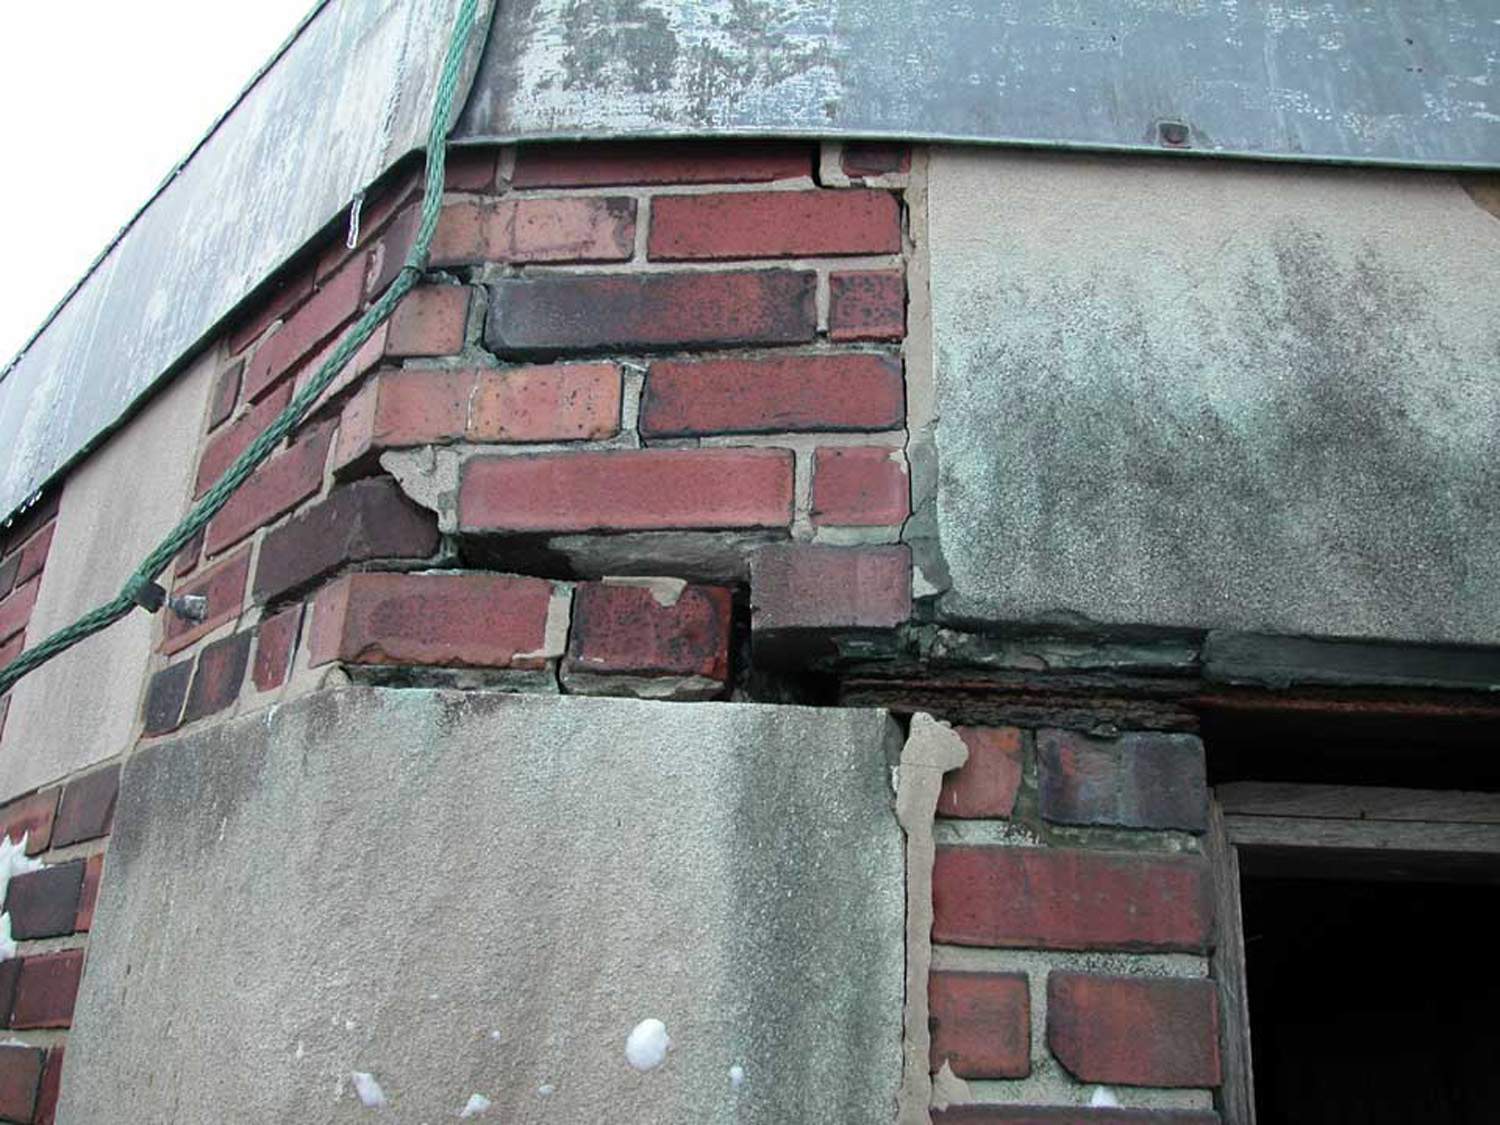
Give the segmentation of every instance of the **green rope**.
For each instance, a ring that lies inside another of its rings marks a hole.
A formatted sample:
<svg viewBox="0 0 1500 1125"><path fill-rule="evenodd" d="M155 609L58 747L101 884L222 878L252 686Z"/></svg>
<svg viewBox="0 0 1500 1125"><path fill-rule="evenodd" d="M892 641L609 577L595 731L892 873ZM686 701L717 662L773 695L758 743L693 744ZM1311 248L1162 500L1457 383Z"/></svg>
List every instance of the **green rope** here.
<svg viewBox="0 0 1500 1125"><path fill-rule="evenodd" d="M446 148L463 55L474 20L478 0L462 0L438 84L427 147L425 185L419 228L403 267L388 289L362 316L324 364L281 413L232 464L177 527L172 530L141 563L126 582L120 594L20 655L0 669L0 695L36 668L149 601L149 593L157 577L187 543L224 505L235 491L298 424L334 378L421 277L441 210Z"/></svg>

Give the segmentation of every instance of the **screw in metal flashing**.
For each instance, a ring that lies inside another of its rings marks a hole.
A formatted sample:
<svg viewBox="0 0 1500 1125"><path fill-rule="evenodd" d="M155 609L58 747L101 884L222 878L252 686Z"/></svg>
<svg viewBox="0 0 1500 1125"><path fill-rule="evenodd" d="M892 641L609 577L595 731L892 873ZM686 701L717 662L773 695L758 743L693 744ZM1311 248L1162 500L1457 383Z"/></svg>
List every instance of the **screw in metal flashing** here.
<svg viewBox="0 0 1500 1125"><path fill-rule="evenodd" d="M1160 121L1158 125L1158 132L1161 143L1171 147L1185 147L1189 144L1190 130L1187 124L1177 121Z"/></svg>

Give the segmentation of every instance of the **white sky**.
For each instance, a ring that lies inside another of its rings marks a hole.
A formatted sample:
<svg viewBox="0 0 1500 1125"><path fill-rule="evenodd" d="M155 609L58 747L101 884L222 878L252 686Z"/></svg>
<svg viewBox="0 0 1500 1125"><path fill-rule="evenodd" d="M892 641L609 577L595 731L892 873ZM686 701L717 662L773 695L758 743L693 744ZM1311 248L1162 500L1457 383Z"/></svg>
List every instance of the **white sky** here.
<svg viewBox="0 0 1500 1125"><path fill-rule="evenodd" d="M68 5L35 0L0 0L0 136L6 141L0 177L0 369L14 355L102 249L195 144L312 7L314 0L76 0Z"/></svg>

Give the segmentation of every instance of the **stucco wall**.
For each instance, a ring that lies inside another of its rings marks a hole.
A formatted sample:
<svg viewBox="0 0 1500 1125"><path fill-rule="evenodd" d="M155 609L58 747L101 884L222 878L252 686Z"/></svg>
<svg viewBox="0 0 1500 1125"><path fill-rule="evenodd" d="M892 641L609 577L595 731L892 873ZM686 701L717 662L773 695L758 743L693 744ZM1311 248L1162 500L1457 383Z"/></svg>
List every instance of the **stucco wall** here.
<svg viewBox="0 0 1500 1125"><path fill-rule="evenodd" d="M1500 225L1449 175L938 149L930 160L930 261L937 383L940 536L954 584L941 603L950 615L989 620L1248 629L1275 633L1494 643L1500 630Z"/></svg>

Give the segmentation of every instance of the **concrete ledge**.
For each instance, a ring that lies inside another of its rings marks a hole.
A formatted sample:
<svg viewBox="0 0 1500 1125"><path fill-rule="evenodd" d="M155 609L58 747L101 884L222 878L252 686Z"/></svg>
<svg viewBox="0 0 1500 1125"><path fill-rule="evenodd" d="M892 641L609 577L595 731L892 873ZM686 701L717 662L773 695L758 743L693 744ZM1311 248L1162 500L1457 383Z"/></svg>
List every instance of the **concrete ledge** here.
<svg viewBox="0 0 1500 1125"><path fill-rule="evenodd" d="M138 751L127 765L66 1067L60 1121L362 1121L369 1115L352 1093L352 1071L376 1076L398 1121L452 1119L475 1092L492 1100L497 1121L871 1122L890 1119L900 1078L904 914L902 842L889 783L900 730L881 712L346 687ZM625 1063L626 1035L644 1018L662 1019L674 1044L661 1068L640 1074Z"/></svg>

